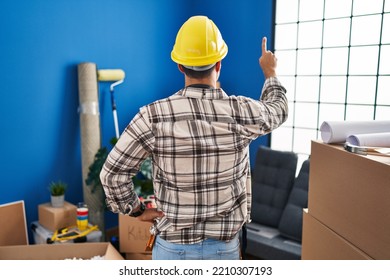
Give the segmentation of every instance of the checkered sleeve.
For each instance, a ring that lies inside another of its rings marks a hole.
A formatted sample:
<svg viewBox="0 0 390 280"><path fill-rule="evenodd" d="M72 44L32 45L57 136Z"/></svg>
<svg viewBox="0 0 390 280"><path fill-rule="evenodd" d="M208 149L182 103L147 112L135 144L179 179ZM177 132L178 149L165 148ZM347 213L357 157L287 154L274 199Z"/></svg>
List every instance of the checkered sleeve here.
<svg viewBox="0 0 390 280"><path fill-rule="evenodd" d="M288 114L288 102L286 96L286 89L284 88L276 77L271 77L265 81L262 91L261 100L264 105L261 109L261 114L264 120L263 127L264 133L268 133L277 128L287 120Z"/></svg>
<svg viewBox="0 0 390 280"><path fill-rule="evenodd" d="M288 114L288 102L285 94L286 90L275 76L266 80L263 87L260 100L256 100L242 96L238 96L237 100L239 103L237 111L240 118L240 122L245 128L246 136L252 139L256 138L259 136L267 134L277 128L287 120Z"/></svg>
<svg viewBox="0 0 390 280"><path fill-rule="evenodd" d="M132 210L138 207L140 202L134 188L132 179L138 172L143 161L147 158L150 153L150 147L153 136L151 134L148 122L144 116L144 112L140 111L134 118L127 127L120 137L117 143L109 154L99 176L106 196L106 201L109 209L115 213L130 214Z"/></svg>

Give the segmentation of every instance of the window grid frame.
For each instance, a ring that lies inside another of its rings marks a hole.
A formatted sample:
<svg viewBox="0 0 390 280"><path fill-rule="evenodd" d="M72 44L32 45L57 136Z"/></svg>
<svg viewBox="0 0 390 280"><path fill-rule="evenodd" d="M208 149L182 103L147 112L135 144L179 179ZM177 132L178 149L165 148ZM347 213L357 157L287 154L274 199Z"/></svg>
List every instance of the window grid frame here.
<svg viewBox="0 0 390 280"><path fill-rule="evenodd" d="M390 12L385 10L386 0L382 0L382 12L353 15L354 5L354 1L351 1L350 16L325 17L326 7L326 0L322 2L322 19L299 20L301 0L297 0L297 21L289 21L280 23L276 22L277 16L277 2L274 11L274 20L275 18L274 31L275 37L274 45L275 47L277 38L276 33L277 26L293 24L297 25L296 30L296 37L295 48L281 48L275 49L275 54L279 51L295 51L295 63L294 74L283 74L278 76L282 77L293 78L293 100L289 100L289 105L293 107L293 114L288 117L293 119L291 123L282 127L291 129L291 150L294 151L294 145L296 140L295 129L306 130L315 130L315 134L318 140L320 132L320 127L321 105L343 105L343 120L347 119L348 106L364 106L373 107L373 114L372 119L375 120L378 106L383 107L390 107L390 105L384 104L378 104L379 77L390 76L390 74L380 74L380 63L382 47L390 45L390 43L382 43L382 39L384 19L385 15L390 14ZM379 43L373 44L352 44L352 38L353 18L372 16L375 15L381 15L380 24ZM374 46L378 47L378 56L376 68L376 73L364 74L350 74L351 48L360 47L369 47ZM373 104L348 102L348 88L351 77L375 77L375 90ZM349 31L348 46L324 46L324 36L325 20L349 19ZM334 48L348 48L347 68L345 74L323 74L323 53L324 49L331 49ZM322 77L342 77L346 79L345 84L344 103L327 101L321 101L322 85ZM300 24L305 23L322 21L322 25L321 44L320 48L316 47L299 47L299 40ZM298 74L298 54L299 50L320 50L320 68L318 74ZM297 101L297 77L319 77L318 90L318 98L317 102L313 101ZM314 128L298 126L296 123L296 103L317 104L317 127ZM269 140L272 148L272 133ZM301 156L309 156L309 154L301 154Z"/></svg>

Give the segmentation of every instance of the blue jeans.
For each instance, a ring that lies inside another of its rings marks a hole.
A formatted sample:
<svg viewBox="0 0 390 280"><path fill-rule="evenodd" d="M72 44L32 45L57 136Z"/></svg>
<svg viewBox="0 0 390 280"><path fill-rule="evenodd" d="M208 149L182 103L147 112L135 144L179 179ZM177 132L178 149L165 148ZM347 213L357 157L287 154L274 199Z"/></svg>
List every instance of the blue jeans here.
<svg viewBox="0 0 390 280"><path fill-rule="evenodd" d="M152 253L152 259L155 260L240 260L240 244L237 233L235 238L229 242L212 239L207 239L201 242L193 244L176 244L168 242L157 236Z"/></svg>

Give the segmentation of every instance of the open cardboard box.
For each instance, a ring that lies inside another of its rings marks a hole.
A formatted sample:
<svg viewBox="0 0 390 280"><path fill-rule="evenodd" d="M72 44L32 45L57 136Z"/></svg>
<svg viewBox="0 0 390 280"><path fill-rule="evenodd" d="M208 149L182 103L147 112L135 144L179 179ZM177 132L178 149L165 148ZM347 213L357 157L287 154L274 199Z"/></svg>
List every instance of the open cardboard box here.
<svg viewBox="0 0 390 280"><path fill-rule="evenodd" d="M26 245L29 243L27 231L25 212L24 201L17 201L0 205L0 219L1 223L0 232L0 246L19 245Z"/></svg>
<svg viewBox="0 0 390 280"><path fill-rule="evenodd" d="M124 259L120 253L108 242L102 242L100 243L87 243L65 244L49 244L9 246L4 246L0 247L0 260L54 260L77 259L91 259L94 257L99 256L104 258L104 260L122 260Z"/></svg>
<svg viewBox="0 0 390 280"><path fill-rule="evenodd" d="M28 245L26 220L25 216L24 201L11 202L0 206L0 219L2 222L0 229L0 260L53 260L76 259L90 259L99 256L106 260L125 260L122 256L110 243L106 242L72 243L48 244Z"/></svg>

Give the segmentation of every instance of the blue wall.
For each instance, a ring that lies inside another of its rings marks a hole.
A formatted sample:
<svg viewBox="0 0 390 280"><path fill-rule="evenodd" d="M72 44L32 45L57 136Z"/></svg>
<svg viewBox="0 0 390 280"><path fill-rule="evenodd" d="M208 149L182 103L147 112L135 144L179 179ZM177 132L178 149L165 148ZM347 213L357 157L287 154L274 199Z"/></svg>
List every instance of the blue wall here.
<svg viewBox="0 0 390 280"><path fill-rule="evenodd" d="M77 64L84 62L95 62L98 68L122 68L126 73L125 83L115 89L120 131L124 128L140 107L156 99L170 95L183 85L183 78L170 58L170 52L178 29L189 16L200 14L208 15L219 27L229 47L229 53L223 63L221 85L228 93L245 95L257 98L264 80L258 65L261 37L272 35L272 1L244 0L183 1L177 0L57 0L1 0L0 5L0 59L2 66L0 70L0 123L2 155L0 163L0 204L20 200L25 200L28 225L38 219L37 205L49 201L48 183L61 179L70 185L65 199L73 203L82 200L82 188L80 132L78 109L78 95ZM99 84L103 145L108 145L109 139L115 135L107 84ZM251 149L253 161L257 145L267 143L267 136L254 142ZM107 227L116 226L116 217L112 216L106 221Z"/></svg>

